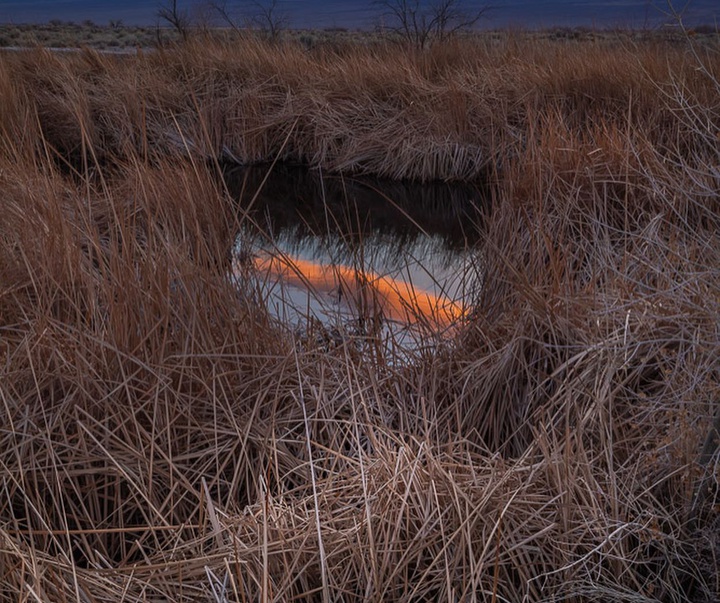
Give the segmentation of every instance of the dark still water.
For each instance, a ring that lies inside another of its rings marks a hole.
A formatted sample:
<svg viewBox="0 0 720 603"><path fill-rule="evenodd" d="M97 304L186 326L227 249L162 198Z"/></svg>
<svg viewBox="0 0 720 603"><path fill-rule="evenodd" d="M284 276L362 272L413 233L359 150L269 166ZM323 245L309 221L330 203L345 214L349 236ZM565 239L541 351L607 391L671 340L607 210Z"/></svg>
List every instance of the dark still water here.
<svg viewBox="0 0 720 603"><path fill-rule="evenodd" d="M322 175L319 171L277 164L269 174L269 167L236 168L227 173L226 182L248 218L236 244L238 271L252 263L258 276L252 286L258 286L272 314L294 328L304 330L309 322L340 332L380 327L384 334L402 345L410 345L416 336L441 335L452 331L469 313L480 283L480 261L473 249L481 231L483 191L476 186L438 183L424 185Z"/></svg>

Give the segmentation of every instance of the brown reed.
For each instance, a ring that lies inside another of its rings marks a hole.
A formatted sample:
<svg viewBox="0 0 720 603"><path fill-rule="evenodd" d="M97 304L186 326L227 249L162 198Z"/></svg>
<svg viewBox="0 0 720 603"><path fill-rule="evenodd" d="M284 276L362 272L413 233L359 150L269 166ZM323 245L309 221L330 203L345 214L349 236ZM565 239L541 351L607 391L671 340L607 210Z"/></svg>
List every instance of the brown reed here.
<svg viewBox="0 0 720 603"><path fill-rule="evenodd" d="M461 41L420 53L386 45L305 48L246 40L231 45L195 40L175 49L119 58L91 52L62 57L40 49L0 59L0 601L671 601L713 601L718 594L718 450L707 437L720 401L720 202L720 97L718 47L549 42L509 35L493 42ZM229 278L229 253L243 218L219 180L219 160L262 161L279 157L327 169L424 180L489 178L493 192L477 251L485 278L473 315L452 342L424 349L402 363L343 344L329 350L298 342L269 316L255 290Z"/></svg>

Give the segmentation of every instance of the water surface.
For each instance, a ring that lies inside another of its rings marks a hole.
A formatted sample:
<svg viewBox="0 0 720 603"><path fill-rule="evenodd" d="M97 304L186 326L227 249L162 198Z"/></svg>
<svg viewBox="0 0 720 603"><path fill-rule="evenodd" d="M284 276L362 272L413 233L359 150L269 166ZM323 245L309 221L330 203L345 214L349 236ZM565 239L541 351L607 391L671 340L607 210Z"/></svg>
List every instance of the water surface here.
<svg viewBox="0 0 720 603"><path fill-rule="evenodd" d="M233 195L239 200L239 211L246 213L245 226L236 243L238 268L252 263L259 287L272 315L298 331L307 330L309 324L320 324L336 333L361 333L373 328L407 346L419 336L446 336L470 313L479 284L479 261L473 247L480 233L483 191L477 186L437 183L425 185L323 175L320 171L278 164L269 173L269 166L229 170L226 179Z"/></svg>

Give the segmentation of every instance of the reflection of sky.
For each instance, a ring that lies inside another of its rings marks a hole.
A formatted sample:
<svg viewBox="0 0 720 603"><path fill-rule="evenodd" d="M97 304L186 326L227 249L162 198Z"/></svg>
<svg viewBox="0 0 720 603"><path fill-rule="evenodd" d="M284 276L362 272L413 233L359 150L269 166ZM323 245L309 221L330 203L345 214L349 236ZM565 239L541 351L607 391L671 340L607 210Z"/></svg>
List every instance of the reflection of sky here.
<svg viewBox="0 0 720 603"><path fill-rule="evenodd" d="M494 7L480 25L490 27L502 27L512 24L528 27L559 25L634 26L656 25L667 18L662 16L668 7L666 0L518 0L464 0L463 5L470 11L486 5ZM127 24L152 24L156 22L157 7L163 2L151 0L127 0L120 2L113 0L0 0L0 22L39 22L57 19L80 21L90 19L103 24L110 19L121 19ZM291 26L302 28L319 28L336 26L369 28L380 23L379 10L370 0L279 0L279 6L287 16ZM716 0L692 0L683 15L688 23L704 22L711 25L720 19L720 3ZM235 15L253 12L253 2L228 0L227 5ZM195 0L179 0L179 7L195 10L203 4ZM687 0L674 0L673 5L680 9L687 4Z"/></svg>
<svg viewBox="0 0 720 603"><path fill-rule="evenodd" d="M275 242L276 250L293 257L324 265L337 264L371 272L380 276L408 282L418 289L459 301L466 297L466 290L471 288L467 280L472 272L469 268L471 254L449 248L442 237L422 235L411 238L398 239L388 234L371 234L364 239L361 248L350 244L339 235L321 237L299 236L292 228L279 232Z"/></svg>
<svg viewBox="0 0 720 603"><path fill-rule="evenodd" d="M239 258L252 259L263 297L273 315L292 325L304 325L310 314L325 324L342 327L367 314L368 295L375 299L384 318L384 332L393 336L429 327L433 333L451 327L472 304L473 283L478 281L472 246L482 228L479 212L483 200L480 187L442 183L421 184L373 179L342 179L321 176L318 171L282 164L268 173L266 167L231 170L224 175L229 189L241 206L254 209L237 241Z"/></svg>
<svg viewBox="0 0 720 603"><path fill-rule="evenodd" d="M415 295L422 296L426 293L437 298L438 307L447 307L448 299L467 307L471 306L473 283L478 282L478 266L474 264L472 252L448 248L446 239L438 235L422 235L398 238L386 233L370 234L364 238L361 248L351 244L349 240L337 234L313 237L291 227L276 233L272 243L257 237L251 246L260 257L267 253L293 259L303 260L321 266L345 266L385 280L392 279L399 282L398 292L402 290L402 282L411 285ZM340 295L337 289L314 289L284 282L277 274L261 271L259 275L261 290L271 313L288 324L296 326L306 324L308 316L312 316L326 325L344 329L359 317L352 297ZM420 333L414 328L410 328L400 320L385 321L383 331L404 347L416 343L413 333ZM238 246L247 248L248 240L255 237L249 231L240 236ZM428 316L428 324L441 328L432 316ZM412 300L405 300L412 306Z"/></svg>

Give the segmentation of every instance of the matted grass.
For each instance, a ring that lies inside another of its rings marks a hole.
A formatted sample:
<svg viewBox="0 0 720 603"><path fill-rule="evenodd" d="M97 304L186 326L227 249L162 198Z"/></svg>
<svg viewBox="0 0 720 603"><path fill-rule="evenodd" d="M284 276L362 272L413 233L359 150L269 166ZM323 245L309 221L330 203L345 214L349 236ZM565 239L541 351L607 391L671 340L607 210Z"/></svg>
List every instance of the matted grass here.
<svg viewBox="0 0 720 603"><path fill-rule="evenodd" d="M558 44L510 36L489 43L456 43L419 54L396 47L271 45L251 40L233 46L195 42L177 49L121 59L88 52L62 57L39 49L0 59L0 601L656 601L715 601L718 593L718 449L710 436L720 394L720 152L720 60L713 46ZM422 349L401 363L380 346L314 346L273 321L253 288L239 288L229 274L229 253L243 216L222 186L218 158L250 161L287 157L327 169L425 180L490 178L493 194L478 248L485 269L483 287L471 316L452 342Z"/></svg>

